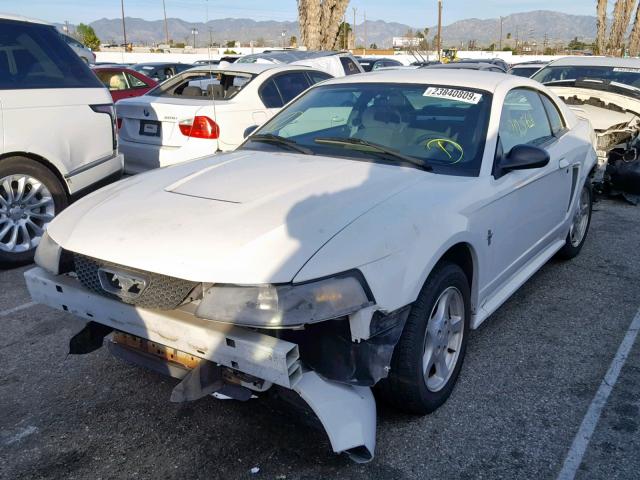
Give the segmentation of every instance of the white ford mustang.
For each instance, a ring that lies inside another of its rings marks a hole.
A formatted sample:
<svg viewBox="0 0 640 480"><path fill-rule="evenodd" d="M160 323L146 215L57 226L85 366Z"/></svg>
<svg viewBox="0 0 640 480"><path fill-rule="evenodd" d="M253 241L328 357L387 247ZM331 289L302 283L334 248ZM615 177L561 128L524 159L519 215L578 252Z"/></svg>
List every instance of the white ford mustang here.
<svg viewBox="0 0 640 480"><path fill-rule="evenodd" d="M193 400L212 393L243 400L258 392L285 388L300 395L319 417L336 452L346 452L356 461L369 461L374 453L376 416L371 387L399 409L423 415L437 409L449 396L459 375L469 334L556 253L568 259L580 253L591 219L590 173L596 161L590 124L578 118L544 86L528 79L487 72L415 70L381 72L328 81L311 88L247 139L238 151L151 172L109 186L76 203L53 221L35 256L38 266L25 274L33 300L77 315L89 323L70 341L70 353L87 353L100 347L109 333L108 346L116 356L182 379L172 392L172 401Z"/></svg>

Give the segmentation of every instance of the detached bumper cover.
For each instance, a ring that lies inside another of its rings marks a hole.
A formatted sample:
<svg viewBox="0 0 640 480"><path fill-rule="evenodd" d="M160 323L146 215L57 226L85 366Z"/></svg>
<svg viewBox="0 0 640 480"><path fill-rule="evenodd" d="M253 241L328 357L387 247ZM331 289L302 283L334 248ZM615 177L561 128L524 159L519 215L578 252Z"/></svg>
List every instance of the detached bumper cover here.
<svg viewBox="0 0 640 480"><path fill-rule="evenodd" d="M131 306L88 291L74 278L63 275L55 276L37 267L24 273L27 286L34 301L60 310L67 311L85 319L162 344L203 359L238 370L287 388L292 388L302 376L297 345L246 329L203 320L187 313L176 310L170 311L147 310Z"/></svg>
<svg viewBox="0 0 640 480"><path fill-rule="evenodd" d="M54 275L37 266L24 274L27 286L34 302L72 313L84 319L179 350L199 358L243 372L297 392L318 417L326 431L334 452L348 454L352 460L360 463L372 460L375 448L376 414L375 400L369 388L346 385L325 380L313 371L302 371L297 344L245 329L200 319L183 310L162 311L137 308L86 290L75 278L65 275ZM185 372L166 372L173 376L182 377Z"/></svg>

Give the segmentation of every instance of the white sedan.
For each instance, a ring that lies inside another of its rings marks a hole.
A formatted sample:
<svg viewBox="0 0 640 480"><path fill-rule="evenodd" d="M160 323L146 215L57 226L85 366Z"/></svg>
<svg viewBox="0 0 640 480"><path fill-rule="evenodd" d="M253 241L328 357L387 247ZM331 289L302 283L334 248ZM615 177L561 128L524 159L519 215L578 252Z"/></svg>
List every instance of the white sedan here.
<svg viewBox="0 0 640 480"><path fill-rule="evenodd" d="M201 66L178 74L144 95L136 98L120 100L117 104L120 150L125 156L125 172L131 174L211 155L219 151L231 151L243 143L245 128L262 124L276 113L287 103L315 83L333 77L322 71L302 66L280 66L272 64L234 64L227 67Z"/></svg>
<svg viewBox="0 0 640 480"><path fill-rule="evenodd" d="M574 258L584 245L591 217L590 173L596 161L590 124L577 118L549 89L531 80L497 73L432 70L384 71L327 82L312 88L254 133L237 151L129 178L77 203L53 221L37 253L37 267L25 274L33 300L70 312L90 323L71 342L71 353L85 353L101 347L103 338L114 330L108 344L114 355L182 379L172 393L172 401L190 401L214 392L243 400L277 386L297 392L318 415L336 452L346 452L356 461L371 460L375 448L376 409L370 387L379 387L380 396L404 411L422 415L434 411L449 397L460 372L469 335L554 255Z"/></svg>

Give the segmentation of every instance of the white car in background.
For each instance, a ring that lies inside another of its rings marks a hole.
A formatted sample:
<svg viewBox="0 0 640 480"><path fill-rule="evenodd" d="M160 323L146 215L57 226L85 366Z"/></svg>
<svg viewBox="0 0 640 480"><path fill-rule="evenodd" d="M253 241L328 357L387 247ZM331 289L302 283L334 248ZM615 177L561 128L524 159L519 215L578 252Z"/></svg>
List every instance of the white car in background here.
<svg viewBox="0 0 640 480"><path fill-rule="evenodd" d="M110 93L88 67L66 44L52 25L20 17L0 15L0 263L23 263L31 259L48 223L79 194L121 175L123 158L118 154L114 107Z"/></svg>
<svg viewBox="0 0 640 480"><path fill-rule="evenodd" d="M25 274L33 300L75 314L88 323L71 341L71 353L87 353L101 347L105 336L116 330L108 345L117 356L182 379L172 392L171 401L192 401L215 392L244 401L277 385L299 395L318 415L336 452L346 452L356 461L372 460L375 445L376 405L370 388L378 384L381 397L405 411L420 415L434 411L449 398L460 372L469 335L555 254L575 258L585 243L591 215L590 173L596 162L589 122L577 118L551 91L533 80L502 74L461 70L417 70L385 71L331 80L311 88L248 138L238 150L133 177L106 188L70 208L52 223L37 253L37 267Z"/></svg>
<svg viewBox="0 0 640 480"><path fill-rule="evenodd" d="M245 131L248 127L262 124L276 113L287 103L315 83L331 78L328 73L307 67L269 64L234 64L224 67L197 67L179 74L142 96L117 102L120 147L125 159L125 171L131 174L211 155L219 151L232 151L244 141Z"/></svg>
<svg viewBox="0 0 640 480"><path fill-rule="evenodd" d="M595 145L598 156L598 168L594 178L599 190L616 194L623 191L636 197L630 200L635 203L640 196L640 58L590 57L565 57L550 63L535 74L532 78L544 84L563 100L576 115L590 121L596 133Z"/></svg>
<svg viewBox="0 0 640 480"><path fill-rule="evenodd" d="M80 58L88 64L91 65L95 64L96 56L91 49L87 47L79 41L67 34L61 33L63 39Z"/></svg>
<svg viewBox="0 0 640 480"><path fill-rule="evenodd" d="M281 50L273 50L260 53L246 55L241 57L237 61L238 64L252 63L265 64L263 63L280 65L284 64L295 65L302 65L319 69L328 73L337 78L366 72L356 58L350 52L324 51Z"/></svg>

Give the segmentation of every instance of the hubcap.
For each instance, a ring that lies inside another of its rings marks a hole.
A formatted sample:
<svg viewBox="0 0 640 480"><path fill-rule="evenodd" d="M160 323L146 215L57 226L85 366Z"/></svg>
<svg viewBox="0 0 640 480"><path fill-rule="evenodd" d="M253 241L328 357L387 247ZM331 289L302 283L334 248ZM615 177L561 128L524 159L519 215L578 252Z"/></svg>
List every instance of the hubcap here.
<svg viewBox="0 0 640 480"><path fill-rule="evenodd" d="M28 251L36 247L41 239L47 224L55 217L55 205L51 194L47 187L35 178L21 173L0 178L0 251L12 253L19 253Z"/></svg>
<svg viewBox="0 0 640 480"><path fill-rule="evenodd" d="M586 233L589 220L590 202L589 190L585 186L581 193L578 206L575 214L573 220L570 231L570 239L572 247L578 247L582 242Z"/></svg>
<svg viewBox="0 0 640 480"><path fill-rule="evenodd" d="M462 295L456 287L448 287L440 296L436 302L431 313L427 327L424 345L424 351L422 365L425 383L429 391L436 392L442 389L447 383L454 371L462 344L464 329L465 308Z"/></svg>

